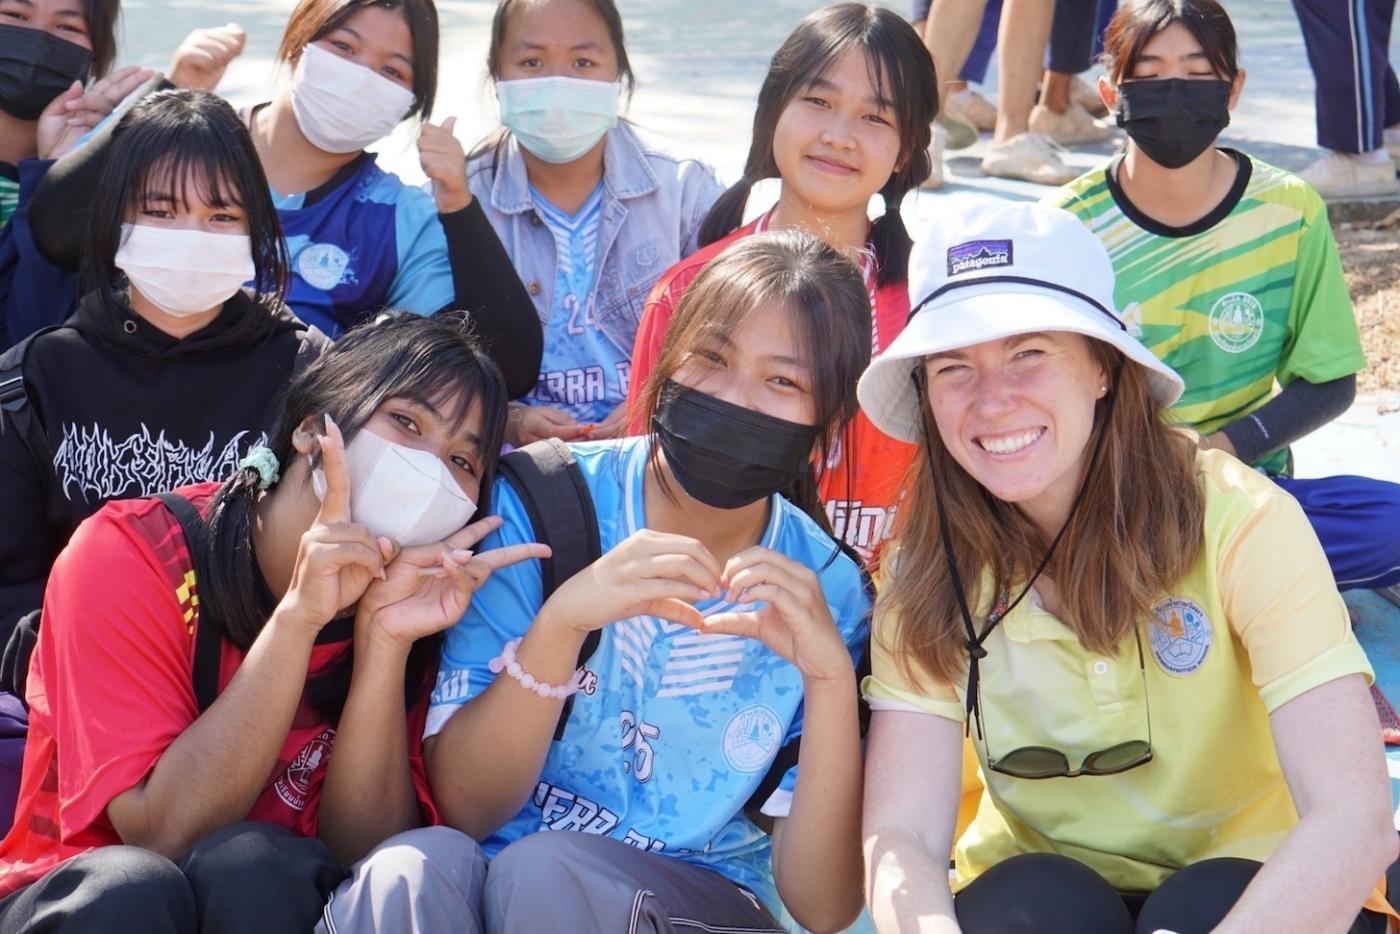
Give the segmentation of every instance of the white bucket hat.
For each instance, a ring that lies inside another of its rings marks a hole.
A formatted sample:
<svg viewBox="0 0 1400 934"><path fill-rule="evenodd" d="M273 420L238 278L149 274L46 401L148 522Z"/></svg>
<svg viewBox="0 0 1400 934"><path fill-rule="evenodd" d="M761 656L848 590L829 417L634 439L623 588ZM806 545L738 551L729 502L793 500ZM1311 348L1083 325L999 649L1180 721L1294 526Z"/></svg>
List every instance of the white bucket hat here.
<svg viewBox="0 0 1400 934"><path fill-rule="evenodd" d="M910 260L909 279L912 317L905 329L867 369L858 383L859 404L873 423L888 436L917 443L922 415L911 373L931 354L1035 331L1067 331L1102 340L1147 370L1152 390L1165 406L1176 402L1184 388L1183 380L1130 334L1114 304L1114 275L1109 256L1098 238L1068 211L1041 205L986 201L966 209L941 214L918 238Z"/></svg>

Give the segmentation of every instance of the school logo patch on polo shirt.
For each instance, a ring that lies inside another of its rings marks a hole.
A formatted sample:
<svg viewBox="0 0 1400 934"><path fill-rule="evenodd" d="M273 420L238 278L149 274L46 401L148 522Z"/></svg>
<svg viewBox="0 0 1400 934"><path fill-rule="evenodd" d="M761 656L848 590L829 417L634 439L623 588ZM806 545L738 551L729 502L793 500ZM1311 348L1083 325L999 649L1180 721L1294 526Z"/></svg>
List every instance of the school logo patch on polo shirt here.
<svg viewBox="0 0 1400 934"><path fill-rule="evenodd" d="M1211 623L1200 605L1188 599L1174 597L1164 601L1155 608L1157 618L1154 625L1149 626L1149 636L1154 657L1163 670L1173 675L1182 676L1192 674L1202 666L1210 650L1213 634Z"/></svg>

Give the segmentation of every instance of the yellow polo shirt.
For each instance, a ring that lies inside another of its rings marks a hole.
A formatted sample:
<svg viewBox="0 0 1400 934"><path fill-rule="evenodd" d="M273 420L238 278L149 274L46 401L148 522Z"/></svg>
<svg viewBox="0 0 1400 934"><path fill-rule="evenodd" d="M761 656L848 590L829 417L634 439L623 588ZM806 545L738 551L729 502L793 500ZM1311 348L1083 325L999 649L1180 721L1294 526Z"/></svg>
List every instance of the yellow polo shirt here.
<svg viewBox="0 0 1400 934"><path fill-rule="evenodd" d="M1314 532L1295 500L1258 472L1217 451L1204 451L1196 461L1206 498L1203 546L1196 564L1140 627L1146 675L1131 637L1111 657L1087 651L1074 634L1028 596L990 635L981 667L984 740L973 739L986 784L975 819L955 845L957 889L1002 860L1023 852L1058 852L1088 865L1122 892L1153 891L1175 869L1207 858L1233 856L1265 861L1298 819L1274 748L1268 713L1316 686L1356 672L1373 678ZM907 710L964 721L965 680L949 685L924 672L911 684L889 655L890 619L875 617L871 674L863 688L873 708ZM994 757L1029 744L1062 749L1076 768L1087 754L1130 740L1148 739L1149 700L1154 760L1120 775L1023 780L986 770L988 744Z"/></svg>

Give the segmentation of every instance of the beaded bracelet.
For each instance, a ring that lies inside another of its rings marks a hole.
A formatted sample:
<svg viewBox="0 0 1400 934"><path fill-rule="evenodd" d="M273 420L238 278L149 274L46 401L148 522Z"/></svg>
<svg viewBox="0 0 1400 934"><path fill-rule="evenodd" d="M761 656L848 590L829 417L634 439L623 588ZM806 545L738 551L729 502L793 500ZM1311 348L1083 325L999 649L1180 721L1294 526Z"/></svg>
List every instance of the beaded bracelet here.
<svg viewBox="0 0 1400 934"><path fill-rule="evenodd" d="M543 698L566 699L579 691L583 672L577 670L566 685L554 685L540 681L524 670L514 656L521 639L515 639L504 644L501 655L490 660L488 667L493 674L499 674L503 671L522 685L525 689L533 692Z"/></svg>

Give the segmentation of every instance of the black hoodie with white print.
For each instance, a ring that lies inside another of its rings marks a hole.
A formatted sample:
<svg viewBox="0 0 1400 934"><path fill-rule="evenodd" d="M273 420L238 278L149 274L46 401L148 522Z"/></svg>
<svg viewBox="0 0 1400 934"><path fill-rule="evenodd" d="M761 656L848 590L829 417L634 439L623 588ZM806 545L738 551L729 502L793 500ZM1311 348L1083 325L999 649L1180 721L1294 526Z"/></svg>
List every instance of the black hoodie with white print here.
<svg viewBox="0 0 1400 934"><path fill-rule="evenodd" d="M35 339L24 356L23 373L28 402L48 438L52 462L38 464L8 411L0 421L0 644L4 644L19 619L40 606L51 565L78 525L109 500L146 497L186 485L227 478L251 446L267 442L282 394L294 372L327 345L325 336L297 320L283 305L276 313L240 290L209 325L180 340L142 320L121 298L89 294L64 325ZM45 484L55 484L66 504L61 523L46 518Z"/></svg>

